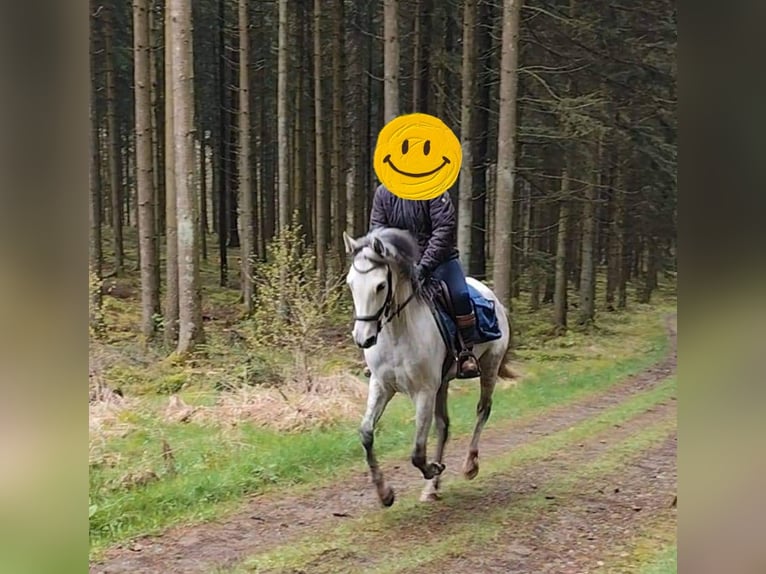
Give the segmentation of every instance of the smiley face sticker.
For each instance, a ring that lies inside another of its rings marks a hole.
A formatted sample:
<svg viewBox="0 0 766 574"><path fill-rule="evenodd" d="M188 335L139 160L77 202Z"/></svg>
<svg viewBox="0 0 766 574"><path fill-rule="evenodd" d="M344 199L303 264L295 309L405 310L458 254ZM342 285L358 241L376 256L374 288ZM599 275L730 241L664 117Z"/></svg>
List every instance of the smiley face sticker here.
<svg viewBox="0 0 766 574"><path fill-rule="evenodd" d="M435 198L447 191L457 179L460 171L462 155L460 142L450 128L438 118L424 113L415 113L396 117L384 126L379 134L373 160L376 175L386 188L400 198L414 200L427 200Z"/></svg>

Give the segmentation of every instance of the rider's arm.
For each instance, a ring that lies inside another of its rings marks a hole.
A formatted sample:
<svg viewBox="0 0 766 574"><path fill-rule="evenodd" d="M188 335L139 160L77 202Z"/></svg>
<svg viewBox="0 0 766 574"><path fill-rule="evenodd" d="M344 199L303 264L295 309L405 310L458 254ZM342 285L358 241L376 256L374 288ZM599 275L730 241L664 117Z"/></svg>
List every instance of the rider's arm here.
<svg viewBox="0 0 766 574"><path fill-rule="evenodd" d="M436 267L443 262L454 246L456 239L456 213L448 191L440 196L429 201L429 207L432 229L428 244L420 260L421 265L428 273L433 272Z"/></svg>

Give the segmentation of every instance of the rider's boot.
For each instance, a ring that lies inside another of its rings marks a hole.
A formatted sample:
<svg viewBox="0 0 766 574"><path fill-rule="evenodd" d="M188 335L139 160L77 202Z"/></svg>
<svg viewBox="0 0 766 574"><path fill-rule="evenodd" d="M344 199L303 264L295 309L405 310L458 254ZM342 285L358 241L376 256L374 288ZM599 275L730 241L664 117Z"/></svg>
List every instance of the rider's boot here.
<svg viewBox="0 0 766 574"><path fill-rule="evenodd" d="M458 356L457 373L456 375L458 379L466 379L478 377L480 373L478 361L473 352L473 344L475 336L475 316L473 312L468 315L460 315L456 316L456 321L460 336L458 338L461 344L461 348Z"/></svg>

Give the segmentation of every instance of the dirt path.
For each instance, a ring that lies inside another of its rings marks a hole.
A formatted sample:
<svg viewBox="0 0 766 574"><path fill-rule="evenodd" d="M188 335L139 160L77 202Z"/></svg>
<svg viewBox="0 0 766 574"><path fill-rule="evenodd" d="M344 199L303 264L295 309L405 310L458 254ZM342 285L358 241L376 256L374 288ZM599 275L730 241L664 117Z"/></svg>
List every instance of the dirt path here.
<svg viewBox="0 0 766 574"><path fill-rule="evenodd" d="M672 437L638 454L638 463L624 463L613 475L584 479L564 493L559 504L556 498L531 520L515 522L507 534L501 527L489 552L467 549L463 554L442 556L438 564L425 564L401 571L433 571L434 567L443 572L586 572L598 565L592 556L605 556L614 545L655 517L675 488L675 443ZM327 532L346 522L382 513L361 461L360 470L341 477L336 484L286 498L276 493L248 500L242 511L224 519L195 526L172 528L158 537L148 537L108 551L100 563L91 565L90 573L208 572L216 568L232 567L251 556L285 545L298 545L320 532ZM672 350L662 362L600 394L547 411L543 416L488 427L482 439L480 459L487 461L588 421L612 407L619 406L635 396L656 386L674 372L676 365L676 335L673 321L668 321ZM670 401L611 431L608 437L592 438L552 458L546 457L514 472L523 473L525 488L536 490L542 485L590 461L621 436L628 437L661 420L672 420L675 415L675 401ZM535 493L508 489L507 484L518 484L519 478L501 472L490 475L478 490L484 498L464 497L457 503L446 506L439 523L450 524L449 517L459 512L474 518L477 510L508 507L511 496L525 497ZM400 499L417 498L424 482L407 462L384 460L383 471ZM462 480L458 475L467 446L467 438L451 440L447 448L445 487ZM368 555L355 568L353 556L343 556L343 572L386 566ZM301 570L308 573L328 570L334 560ZM630 498L641 501L641 510L633 510L639 503L623 504ZM620 487L606 486L618 482Z"/></svg>

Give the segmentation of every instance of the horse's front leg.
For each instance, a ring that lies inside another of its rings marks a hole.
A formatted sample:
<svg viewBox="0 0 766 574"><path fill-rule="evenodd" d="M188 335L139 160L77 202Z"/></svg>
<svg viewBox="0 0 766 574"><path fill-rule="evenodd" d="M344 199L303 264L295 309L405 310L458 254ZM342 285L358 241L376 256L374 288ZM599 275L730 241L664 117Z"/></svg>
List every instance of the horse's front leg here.
<svg viewBox="0 0 766 574"><path fill-rule="evenodd" d="M435 393L431 391L424 391L419 393L415 396L416 416L416 424L415 443L411 458L412 464L420 470L427 481L440 474L444 469L444 465L440 462L432 462L428 463L426 457L426 451L427 441L434 413L435 397Z"/></svg>
<svg viewBox="0 0 766 574"><path fill-rule="evenodd" d="M377 423L394 394L393 390L383 386L377 378L373 376L370 380L368 394L367 408L359 429L360 438L366 453L367 464L370 470L372 481L375 485L380 502L387 507L392 505L395 497L393 489L386 485L373 450L374 430Z"/></svg>
<svg viewBox="0 0 766 574"><path fill-rule="evenodd" d="M442 460L446 443L449 436L449 419L447 411L447 402L449 381L444 381L436 395L435 412L435 425L437 433L437 439L434 462L442 465ZM421 501L433 501L439 499L439 491L441 474L440 474L427 481L421 495Z"/></svg>

